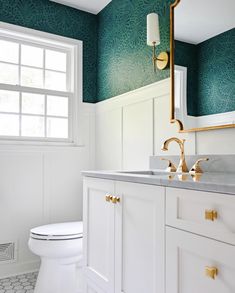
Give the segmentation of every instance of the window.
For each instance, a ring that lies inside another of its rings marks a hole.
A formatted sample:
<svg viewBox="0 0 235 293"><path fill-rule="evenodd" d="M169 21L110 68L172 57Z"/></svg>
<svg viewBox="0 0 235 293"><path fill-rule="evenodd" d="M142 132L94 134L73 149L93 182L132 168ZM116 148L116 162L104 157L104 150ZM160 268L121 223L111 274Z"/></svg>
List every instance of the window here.
<svg viewBox="0 0 235 293"><path fill-rule="evenodd" d="M75 61L78 60L76 53L78 54L78 41L71 40L66 38L58 37L44 33L40 33L40 37L35 36L35 31L26 29L31 34L24 34L13 31L3 30L0 25L0 140L28 140L66 142L74 142L76 139L76 120L78 100L78 93L75 89L79 88L76 74L77 70L77 65Z"/></svg>

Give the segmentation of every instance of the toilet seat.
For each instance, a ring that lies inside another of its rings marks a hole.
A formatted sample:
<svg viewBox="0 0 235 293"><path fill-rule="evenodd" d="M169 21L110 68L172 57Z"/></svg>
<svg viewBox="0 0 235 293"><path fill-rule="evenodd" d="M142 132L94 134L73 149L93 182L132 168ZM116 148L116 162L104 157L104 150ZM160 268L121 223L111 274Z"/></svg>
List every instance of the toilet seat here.
<svg viewBox="0 0 235 293"><path fill-rule="evenodd" d="M83 237L83 223L81 222L69 222L67 223L61 223L46 225L34 228L30 230L30 237L37 240L51 240L49 241L58 240L67 240L78 239Z"/></svg>

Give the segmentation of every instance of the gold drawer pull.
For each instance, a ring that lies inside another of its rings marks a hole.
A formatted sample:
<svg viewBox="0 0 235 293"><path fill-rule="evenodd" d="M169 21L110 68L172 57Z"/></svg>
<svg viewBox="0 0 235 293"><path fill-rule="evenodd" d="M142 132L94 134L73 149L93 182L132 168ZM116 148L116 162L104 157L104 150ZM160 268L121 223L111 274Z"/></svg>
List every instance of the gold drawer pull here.
<svg viewBox="0 0 235 293"><path fill-rule="evenodd" d="M105 198L107 202L110 202L113 198L113 196L108 194L107 194Z"/></svg>
<svg viewBox="0 0 235 293"><path fill-rule="evenodd" d="M217 211L213 210L206 210L205 213L205 219L208 220L213 221L217 219L218 218L218 214Z"/></svg>
<svg viewBox="0 0 235 293"><path fill-rule="evenodd" d="M218 269L215 267L207 267L206 266L205 271L206 276L212 279L215 279L218 274Z"/></svg>
<svg viewBox="0 0 235 293"><path fill-rule="evenodd" d="M113 201L111 202L115 204L119 202L120 202L120 198L118 197L114 197L116 196L112 197L111 201Z"/></svg>

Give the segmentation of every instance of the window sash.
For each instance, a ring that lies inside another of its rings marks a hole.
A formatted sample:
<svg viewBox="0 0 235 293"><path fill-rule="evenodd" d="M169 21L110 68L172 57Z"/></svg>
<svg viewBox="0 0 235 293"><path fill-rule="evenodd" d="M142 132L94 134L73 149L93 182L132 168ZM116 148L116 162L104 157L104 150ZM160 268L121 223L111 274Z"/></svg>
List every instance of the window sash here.
<svg viewBox="0 0 235 293"><path fill-rule="evenodd" d="M39 69L43 71L43 87L38 87L41 88L46 89L45 86L45 73L46 71L58 73L62 73L66 74L66 91L70 92L72 88L72 84L71 77L72 79L71 56L71 49L57 45L49 45L45 42L37 41L26 40L19 38L15 37L13 38L3 35L0 32L0 39L6 41L12 42L18 44L19 46L19 56L17 64L13 62L3 61L1 59L0 63L18 66L18 85L21 85L21 69L22 67L35 69ZM43 51L43 67L40 67L31 65L27 65L21 64L21 49L22 45L32 46L34 47L41 48ZM66 70L64 71L52 69L47 69L45 64L46 60L46 50L50 50L66 54ZM14 84L9 84L12 85Z"/></svg>
<svg viewBox="0 0 235 293"><path fill-rule="evenodd" d="M12 85L0 84L0 90L15 91L19 93L20 97L19 99L20 103L19 112L1 111L0 110L0 114L18 115L20 120L19 121L19 136L10 136L0 135L0 140L24 140L26 139L31 140L38 139L42 141L63 141L72 142L73 134L72 127L72 123L73 117L72 112L74 101L74 94L70 92L70 93L66 92L50 90L37 88L19 86L17 85ZM44 136L44 137L27 137L21 135L21 122L22 116L39 117L44 117L44 135L48 134L47 133L47 118L55 118L64 119L68 120L68 138L52 138ZM44 95L45 100L44 103L44 113L42 114L22 113L22 93L26 93L39 94ZM47 96L55 96L68 98L68 116L48 115L47 112Z"/></svg>
<svg viewBox="0 0 235 293"><path fill-rule="evenodd" d="M60 52L67 54L67 65L66 72L67 78L66 82L67 86L67 91L33 87L34 86L26 86L11 84L0 84L0 89L5 90L37 94L67 97L69 102L68 109L68 114L69 132L68 139L38 137L9 136L1 135L0 138L0 144L7 144L13 142L16 144L42 145L47 141L46 145L57 145L80 145L80 137L78 133L79 126L78 123L78 108L82 100L82 42L78 40L63 37L47 33L0 22L0 39L23 45L27 45ZM41 67L21 64L25 67L41 69ZM59 70L47 69L51 71L62 72ZM16 65L20 64L13 62L12 64ZM63 118L61 115L57 118ZM31 116L35 114L27 114ZM12 62L5 62L10 64ZM19 113L15 113L14 114L19 115ZM5 111L4 114L8 114ZM36 116L40 116L37 113Z"/></svg>

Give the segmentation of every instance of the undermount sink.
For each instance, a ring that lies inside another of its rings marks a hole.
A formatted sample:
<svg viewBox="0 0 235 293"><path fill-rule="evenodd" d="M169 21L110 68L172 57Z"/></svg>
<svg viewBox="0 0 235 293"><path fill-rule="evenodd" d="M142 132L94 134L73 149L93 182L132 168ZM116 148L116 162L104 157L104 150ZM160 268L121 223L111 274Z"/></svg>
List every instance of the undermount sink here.
<svg viewBox="0 0 235 293"><path fill-rule="evenodd" d="M149 175L153 176L162 175L177 174L181 174L177 172L170 172L162 170L147 170L145 171L119 171L118 173L124 174L137 175Z"/></svg>
<svg viewBox="0 0 235 293"><path fill-rule="evenodd" d="M170 172L166 170L157 170L158 169L154 170L136 171L121 171L117 172L120 174L129 175L145 176L143 175L150 176L163 176L168 179L171 180L175 178L179 178L177 179L181 181L186 181L190 178L194 181L200 181L201 179L201 175L203 174L194 174L187 172Z"/></svg>

